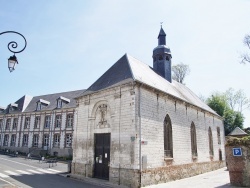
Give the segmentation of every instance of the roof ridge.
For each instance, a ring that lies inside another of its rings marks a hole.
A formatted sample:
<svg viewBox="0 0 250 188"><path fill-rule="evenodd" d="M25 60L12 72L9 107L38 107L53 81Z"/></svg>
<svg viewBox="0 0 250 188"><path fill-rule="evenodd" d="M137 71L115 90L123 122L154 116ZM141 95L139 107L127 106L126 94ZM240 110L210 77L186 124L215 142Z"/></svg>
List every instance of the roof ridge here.
<svg viewBox="0 0 250 188"><path fill-rule="evenodd" d="M127 60L131 74L134 81L136 80L134 75L130 64L129 57L128 56L132 57L132 56L126 53L125 52L125 56Z"/></svg>

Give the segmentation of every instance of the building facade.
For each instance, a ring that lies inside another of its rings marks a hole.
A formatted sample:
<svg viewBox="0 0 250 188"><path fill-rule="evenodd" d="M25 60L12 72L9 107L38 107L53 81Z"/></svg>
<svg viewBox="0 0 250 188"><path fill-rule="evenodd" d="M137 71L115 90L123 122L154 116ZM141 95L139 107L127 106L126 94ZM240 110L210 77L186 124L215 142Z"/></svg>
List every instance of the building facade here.
<svg viewBox="0 0 250 188"><path fill-rule="evenodd" d="M72 156L72 140L76 117L75 110L76 104L74 98L85 90L80 90L78 91L74 91L40 96L32 97L25 95L14 103L9 104L6 108L1 108L0 115L0 147L5 150L26 153L46 154L57 156L63 156L67 157Z"/></svg>
<svg viewBox="0 0 250 188"><path fill-rule="evenodd" d="M139 187L184 178L220 168L225 165L224 130L222 118L197 97L191 90L171 78L171 51L166 45L166 35L162 27L158 37L158 45L153 52L153 68L126 54L122 57L82 94L77 99L77 123L73 138L73 152L72 175L105 179L113 183L130 187Z"/></svg>

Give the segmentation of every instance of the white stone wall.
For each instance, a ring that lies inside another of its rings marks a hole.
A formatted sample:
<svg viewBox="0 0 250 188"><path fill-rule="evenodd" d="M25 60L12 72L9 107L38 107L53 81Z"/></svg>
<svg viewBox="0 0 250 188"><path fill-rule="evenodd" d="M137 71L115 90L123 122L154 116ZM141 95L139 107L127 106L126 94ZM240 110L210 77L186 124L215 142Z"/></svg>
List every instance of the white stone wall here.
<svg viewBox="0 0 250 188"><path fill-rule="evenodd" d="M77 109L77 118L77 126L75 129L73 139L74 137L73 148L73 162L78 163L85 164L90 167L89 171L91 171L94 163L94 133L111 133L110 167L113 168L129 168L127 169L135 168L134 163L134 158L136 151L135 141L132 139L136 136L135 133L135 96L133 92L131 94L131 85L126 86L118 87L108 90L102 92L98 92L84 97L79 100L79 106ZM107 107L107 122L109 126L103 128L98 126L99 119L98 106L106 103Z"/></svg>
<svg viewBox="0 0 250 188"><path fill-rule="evenodd" d="M142 141L148 144L142 144L142 156L147 156L147 168L155 168L165 166L167 165L164 159L164 144L163 127L164 119L168 113L172 123L173 145L173 159L170 163L174 165L192 163L193 161L191 151L191 130L190 132L191 123L193 122L196 128L197 146L197 150L198 156L195 162L206 162L210 161L208 135L208 130L210 126L212 130L214 154L213 160L219 160L219 149L221 149L223 160L225 160L224 141L224 129L222 120L215 115L208 113L203 110L163 94L154 92L150 88L141 87L140 92L138 88L136 92L138 106L140 106L141 112L141 125ZM221 144L218 144L217 133L217 127L220 127L221 139Z"/></svg>

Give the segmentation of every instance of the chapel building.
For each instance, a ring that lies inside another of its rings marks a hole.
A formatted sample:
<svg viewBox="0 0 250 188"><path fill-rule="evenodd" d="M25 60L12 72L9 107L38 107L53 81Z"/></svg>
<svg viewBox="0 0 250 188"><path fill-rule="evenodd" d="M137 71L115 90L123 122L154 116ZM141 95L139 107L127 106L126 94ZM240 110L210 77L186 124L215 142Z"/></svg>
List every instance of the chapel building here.
<svg viewBox="0 0 250 188"><path fill-rule="evenodd" d="M90 177L104 179L116 184L131 187L138 187L165 182L188 177L220 168L225 165L224 135L223 119L213 110L202 101L187 87L171 79L171 61L172 57L170 48L166 46L166 35L162 27L158 36L158 45L153 51L153 68L128 54L124 55L95 82L77 98L77 124L74 131L73 142L72 176L76 175L84 177Z"/></svg>

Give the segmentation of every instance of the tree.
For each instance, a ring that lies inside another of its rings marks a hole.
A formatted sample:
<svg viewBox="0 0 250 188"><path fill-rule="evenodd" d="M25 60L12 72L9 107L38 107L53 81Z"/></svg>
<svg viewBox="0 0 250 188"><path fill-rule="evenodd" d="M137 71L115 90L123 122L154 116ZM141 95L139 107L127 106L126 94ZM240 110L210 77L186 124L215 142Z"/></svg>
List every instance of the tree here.
<svg viewBox="0 0 250 188"><path fill-rule="evenodd" d="M207 99L207 103L209 107L213 109L218 115L223 116L226 109L229 108L229 107L226 100L226 96L219 93L216 93L214 94L210 97Z"/></svg>
<svg viewBox="0 0 250 188"><path fill-rule="evenodd" d="M245 64L246 62L250 63L250 57L249 53L245 53L241 55L242 61L240 62ZM246 35L243 40L243 42L249 49L250 51L250 35Z"/></svg>
<svg viewBox="0 0 250 188"><path fill-rule="evenodd" d="M172 78L178 82L184 84L184 82L183 82L185 78L190 72L190 70L189 66L182 63L175 65L172 66Z"/></svg>
<svg viewBox="0 0 250 188"><path fill-rule="evenodd" d="M209 107L213 109L216 113L224 118L224 121L225 135L227 135L237 127L243 128L244 118L243 113L242 115L243 106L245 106L241 104L247 104L246 101L249 101L245 96L242 90L236 91L236 92L231 88L230 88L224 93L218 93L218 92L212 95L206 101ZM236 106L238 110L234 110L236 109Z"/></svg>
<svg viewBox="0 0 250 188"><path fill-rule="evenodd" d="M230 109L227 109L224 113L223 117L224 119L224 123L225 135L227 135L231 132L237 127L241 128L242 130L244 121L244 115L243 117L242 113L234 111Z"/></svg>
<svg viewBox="0 0 250 188"><path fill-rule="evenodd" d="M246 97L245 93L241 90L236 91L232 88L229 88L225 93L226 99L229 105L232 110L237 111L241 113L242 113L242 111L250 107L250 100Z"/></svg>

